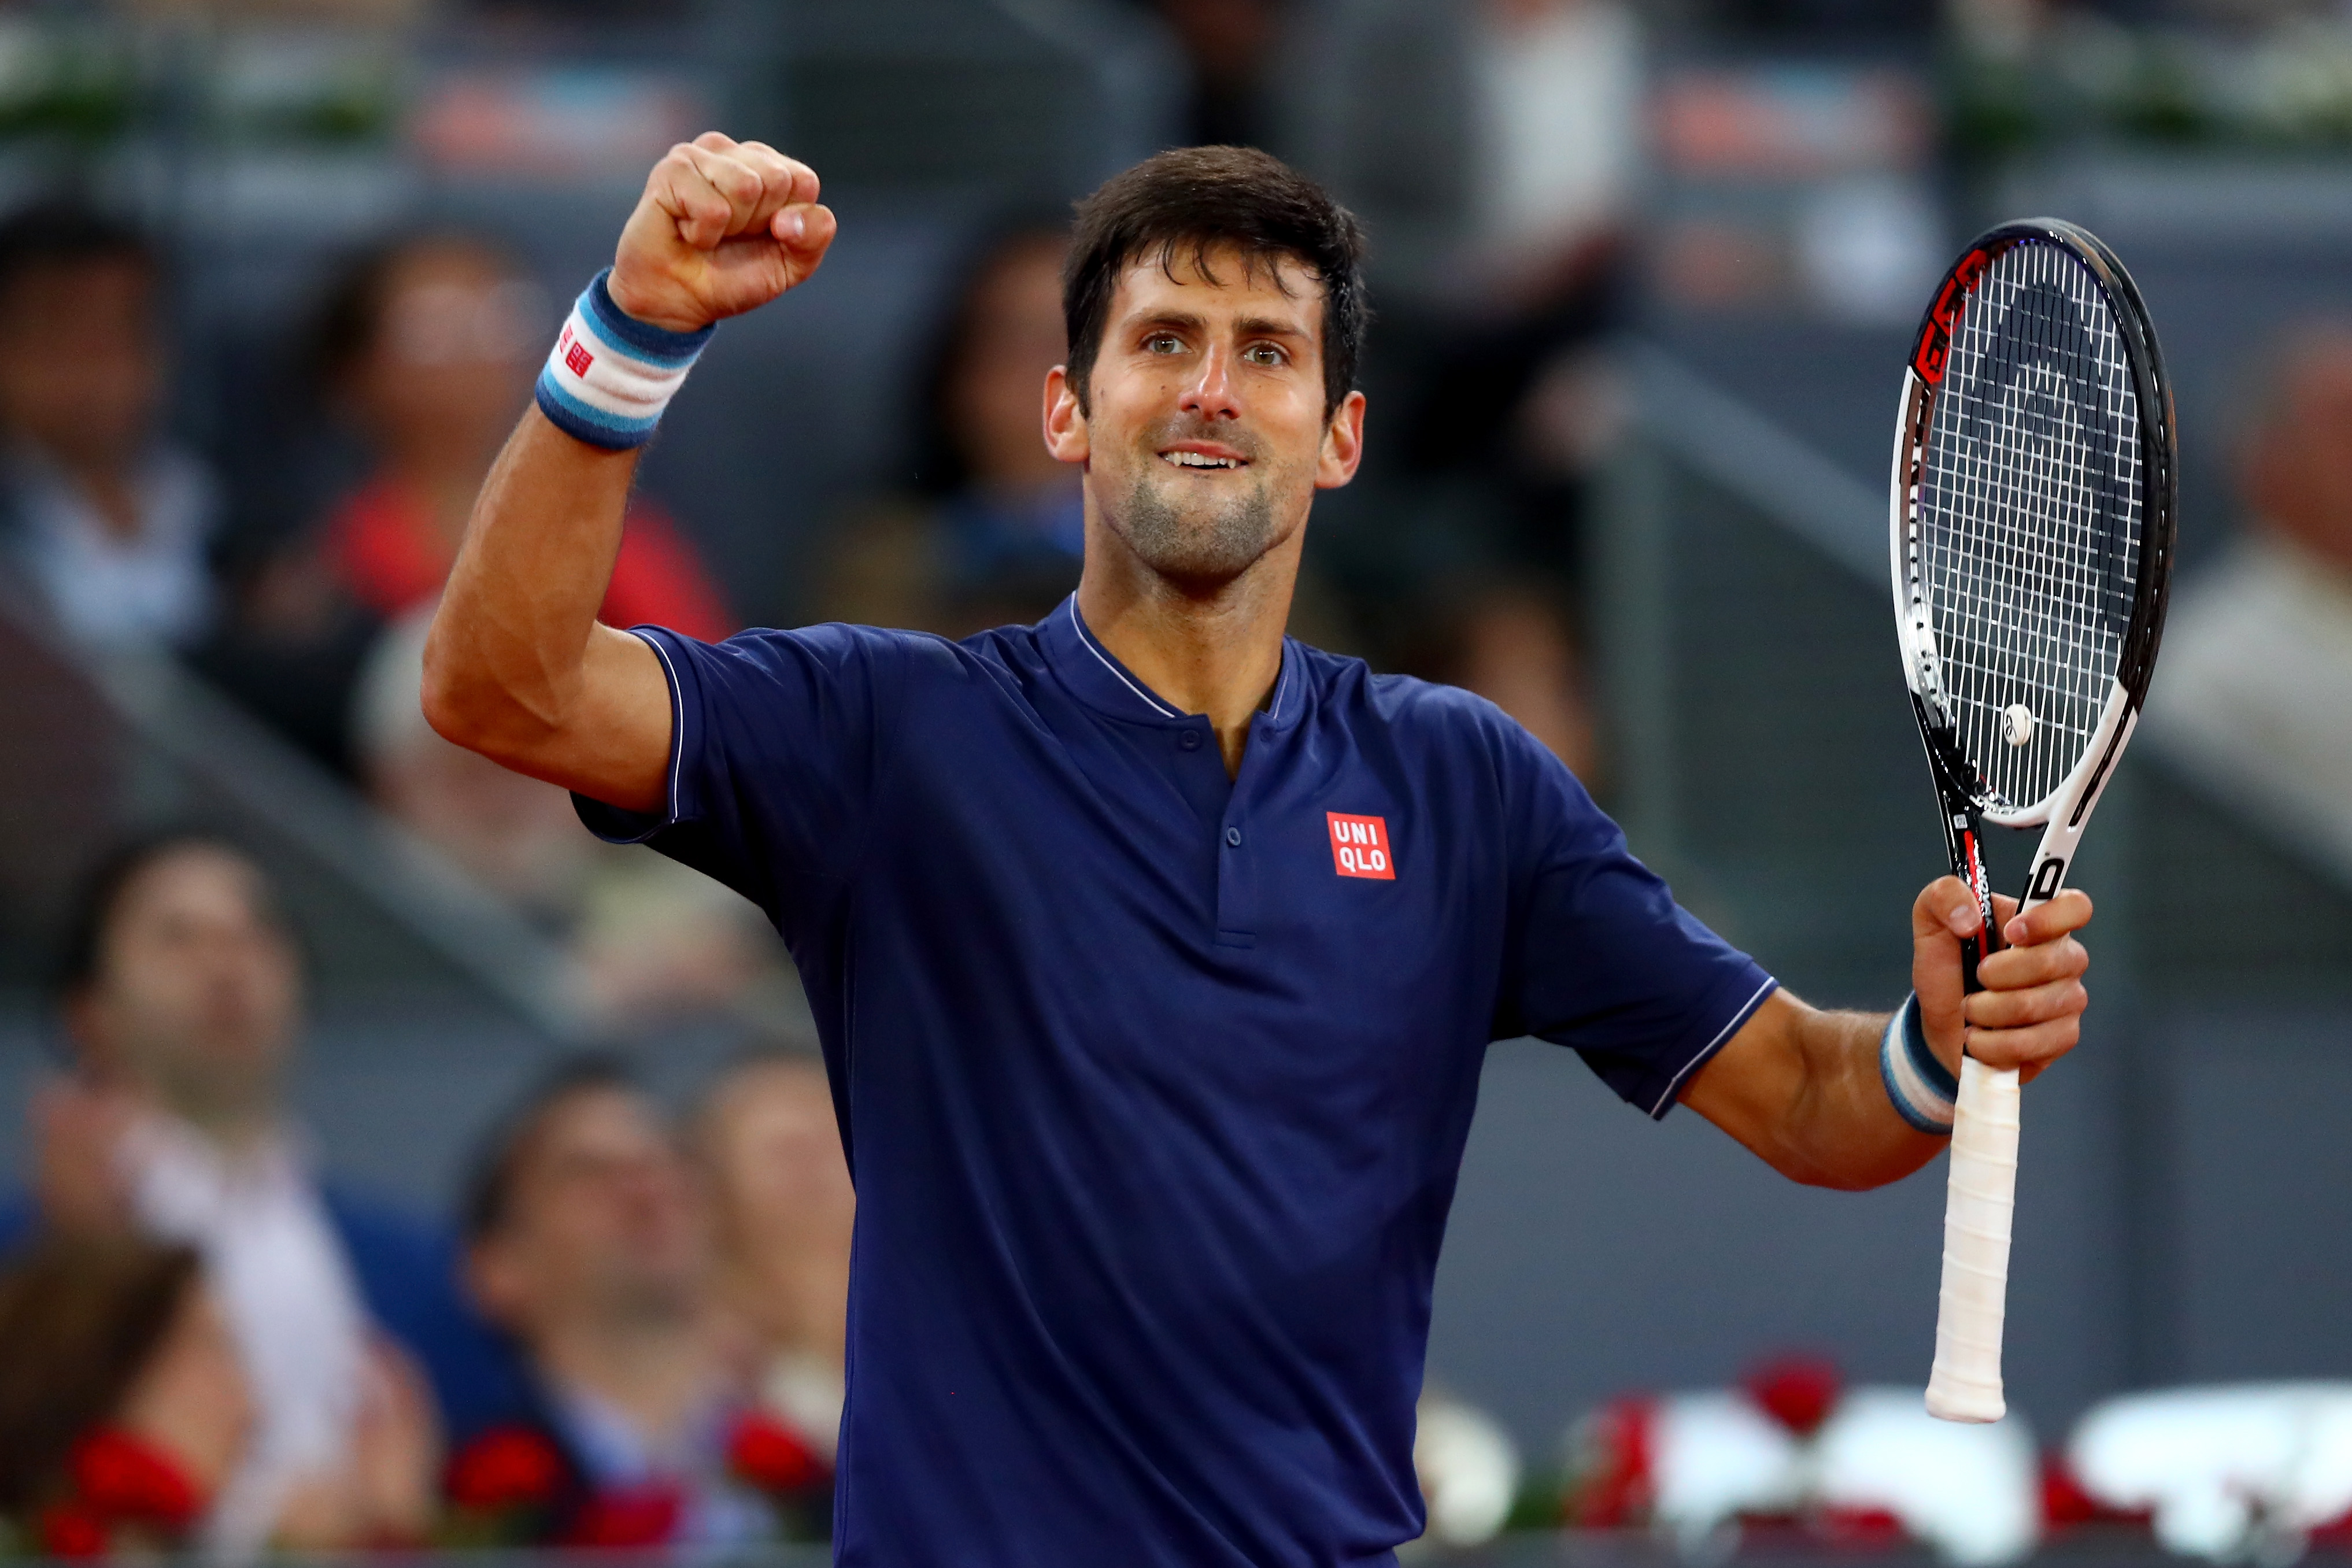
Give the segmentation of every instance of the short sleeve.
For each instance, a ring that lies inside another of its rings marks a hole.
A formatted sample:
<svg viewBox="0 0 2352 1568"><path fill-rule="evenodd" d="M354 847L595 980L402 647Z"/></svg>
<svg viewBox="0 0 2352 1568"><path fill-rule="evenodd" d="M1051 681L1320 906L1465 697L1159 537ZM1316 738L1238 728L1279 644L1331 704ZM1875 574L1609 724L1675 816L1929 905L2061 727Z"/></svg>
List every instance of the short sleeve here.
<svg viewBox="0 0 2352 1568"><path fill-rule="evenodd" d="M654 626L632 628L658 656L669 686L674 721L665 808L660 814L635 813L576 795L575 805L585 826L610 843L642 843L713 877L759 904L782 928L796 912L800 885L845 878L863 845L901 703L912 635L829 624L792 631L758 630L710 644Z"/></svg>
<svg viewBox="0 0 2352 1568"><path fill-rule="evenodd" d="M1771 976L1678 906L1664 882L1632 855L1621 832L1559 760L1521 732L1524 744L1506 748L1516 893L1498 1036L1531 1035L1574 1049L1619 1096L1654 1118L1664 1117L1688 1077L1718 1050L1777 987Z"/></svg>

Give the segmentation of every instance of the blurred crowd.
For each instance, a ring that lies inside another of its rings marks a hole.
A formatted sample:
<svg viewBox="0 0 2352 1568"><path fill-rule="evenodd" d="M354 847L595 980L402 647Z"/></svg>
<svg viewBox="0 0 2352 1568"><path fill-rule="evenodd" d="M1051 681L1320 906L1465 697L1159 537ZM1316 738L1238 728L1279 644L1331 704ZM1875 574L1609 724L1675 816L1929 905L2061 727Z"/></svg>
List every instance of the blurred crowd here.
<svg viewBox="0 0 2352 1568"><path fill-rule="evenodd" d="M604 1056L555 1061L486 1136L455 1214L433 1217L339 1183L289 1102L305 1008L301 944L257 862L230 840L177 829L127 842L89 879L65 932L53 994L59 1052L32 1108L26 1185L0 1205L0 1552L582 1544L717 1546L824 1536L842 1392L852 1194L822 1063L811 1052L752 1048L673 1107ZM90 661L171 658L571 954L582 1010L612 1037L698 1016L770 1021L788 963L750 905L667 859L593 840L560 789L503 771L436 736L417 705L424 633L484 475L523 407L562 301L499 235L455 226L400 227L339 258L324 286L287 301L286 387L237 411L240 440L285 452L269 421L294 422L327 456L264 497L215 444L190 438L175 331L187 258L85 189L58 189L0 215L0 605ZM1370 220L1377 253L1371 460L1310 549L1292 623L1305 640L1490 697L1607 798L1611 774L1593 707L1585 516L1625 419L1611 343L1636 307L1647 10L1619 0L1477 0L1425 37L1406 24L1302 37L1303 0L1148 0L1176 52L1185 136L1297 146ZM1062 353L1063 209L1013 203L967 226L904 380L893 449L793 563L790 587L755 582L649 496L631 510L604 617L721 638L755 605L956 636L1043 616L1076 584L1082 533L1077 484L1039 439L1040 386ZM1998 1498L1957 1519L1871 1483L1868 1461L1927 1442L1877 1397L1807 1402L1801 1374L1698 1399L1612 1405L1580 1426L1567 1473L1528 1477L1493 1422L1433 1391L1417 1456L1437 1535L1474 1541L1512 1517L1653 1528L1697 1549L1742 1520L1791 1521L1837 1543L1896 1534L1989 1559L2058 1523L2145 1521L2158 1494L2119 1480L2096 1499L2011 1443L1920 1460L1936 1472L1974 1465ZM2352 321L2297 322L2258 358L2230 448L2245 528L2179 589L2149 722L2352 859ZM1403 93L1454 139L1399 147L1374 124L1303 140L1276 81L1310 47L1376 109ZM1740 0L1679 9L1768 34L1925 33L1933 6ZM2126 8L1973 0L1952 15L1989 51Z"/></svg>
<svg viewBox="0 0 2352 1568"><path fill-rule="evenodd" d="M653 858L595 843L560 793L444 744L422 721L416 698L422 639L479 485L528 398L561 301L495 235L445 224L392 231L337 259L322 284L282 300L266 394L244 384L205 443L185 438L187 402L225 395L218 379L193 383L175 352L176 305L190 296L183 253L73 188L0 216L0 575L66 645L173 657L406 829L409 842L510 904L574 957L582 1011L621 1032L676 1017L755 1011L776 990L778 958L741 901ZM1458 236L1421 263L1404 243L1383 289L1376 396L1388 435L1351 500L1355 520L1313 552L1293 623L1306 640L1491 696L1597 785L1602 781L1580 633L1584 490L1617 419L1603 340L1621 314L1621 275L1638 112L1638 29L1622 0L1487 0L1462 35L1447 111L1486 176L1457 200L1442 171L1412 176L1392 225L1401 237L1433 200L1463 206ZM1058 284L1066 209L1013 205L973 222L935 298L901 306L934 323L899 394L890 452L789 562L790 584L751 582L647 495L632 508L604 617L718 638L738 629L748 605L962 636L992 625L1038 620L1076 583L1081 531L1076 478L1045 453L1039 430L1042 378L1063 353ZM1204 138L1273 135L1269 79L1301 40L1276 0L1165 0L1161 18L1192 81L1189 128Z"/></svg>
<svg viewBox="0 0 2352 1568"><path fill-rule="evenodd" d="M287 1094L304 1009L299 947L263 873L234 844L180 831L127 843L88 883L54 991L62 1057L32 1109L33 1182L0 1211L0 1514L15 1550L64 1555L202 1546L219 1552L444 1544L722 1545L824 1537L843 1384L852 1194L821 1062L789 1051L747 1056L723 1069L676 1116L613 1058L580 1056L551 1066L484 1138L454 1223L439 1223L328 1178Z"/></svg>
<svg viewBox="0 0 2352 1568"><path fill-rule="evenodd" d="M334 1180L288 1099L305 1010L299 945L263 871L233 842L179 829L127 841L87 881L53 992L60 1055L29 1112L30 1185L0 1197L0 1556L489 1548L724 1549L826 1538L845 1375L853 1193L823 1063L782 1048L738 1057L673 1112L613 1056L577 1055L551 1063L484 1134L454 1216L439 1220ZM1508 1511L1517 1463L1492 1422L1433 1393L1422 1458L1441 1528L1491 1535Z"/></svg>

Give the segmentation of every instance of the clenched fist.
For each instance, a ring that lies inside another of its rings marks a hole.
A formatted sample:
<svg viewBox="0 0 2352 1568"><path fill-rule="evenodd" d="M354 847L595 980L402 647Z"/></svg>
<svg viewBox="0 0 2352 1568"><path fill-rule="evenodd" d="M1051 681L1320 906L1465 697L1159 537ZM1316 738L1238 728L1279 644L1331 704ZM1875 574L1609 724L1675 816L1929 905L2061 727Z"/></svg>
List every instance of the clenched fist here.
<svg viewBox="0 0 2352 1568"><path fill-rule="evenodd" d="M613 301L630 317L682 334L759 308L809 278L821 263L836 230L835 217L817 201L820 182L814 171L758 142L740 142L713 131L674 148L654 169L621 237L608 287Z"/></svg>

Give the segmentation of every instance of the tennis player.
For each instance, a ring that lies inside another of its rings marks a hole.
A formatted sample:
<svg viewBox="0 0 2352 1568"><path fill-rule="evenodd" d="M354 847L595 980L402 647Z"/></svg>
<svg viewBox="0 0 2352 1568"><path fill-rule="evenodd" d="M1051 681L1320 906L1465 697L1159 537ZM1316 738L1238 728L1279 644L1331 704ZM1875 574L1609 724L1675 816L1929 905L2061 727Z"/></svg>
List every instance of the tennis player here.
<svg viewBox="0 0 2352 1568"><path fill-rule="evenodd" d="M1362 454L1366 400L1352 385L1366 316L1357 223L1313 184L1262 153L1214 148L1166 153L1113 179L1080 205L1066 289L1069 354L1042 387L1043 439L1084 475L1086 553L1081 587L1041 623L963 640L847 626L746 633L720 644L597 625L639 447L718 322L767 304L814 272L836 230L813 172L765 146L709 133L667 155L553 349L536 400L487 482L432 633L424 701L438 731L513 768L570 787L592 827L703 868L763 906L793 952L818 1022L858 1198L835 1549L845 1564L1163 1565L1383 1563L1423 1526L1411 1454L1433 1272L1488 1042L1529 1034L1577 1050L1614 1091L1654 1118L1684 1101L1793 1179L1856 1189L1901 1178L1942 1149L1960 1050L2033 1071L2075 1043L2089 902L2072 889L2020 921L1964 998L1958 945L1977 919L1958 880L1931 883L1912 908L1915 994L1892 1018L1812 1010L1679 909L1565 767L1494 707L1462 691L1383 676L1283 636L1314 493L1348 483Z"/></svg>

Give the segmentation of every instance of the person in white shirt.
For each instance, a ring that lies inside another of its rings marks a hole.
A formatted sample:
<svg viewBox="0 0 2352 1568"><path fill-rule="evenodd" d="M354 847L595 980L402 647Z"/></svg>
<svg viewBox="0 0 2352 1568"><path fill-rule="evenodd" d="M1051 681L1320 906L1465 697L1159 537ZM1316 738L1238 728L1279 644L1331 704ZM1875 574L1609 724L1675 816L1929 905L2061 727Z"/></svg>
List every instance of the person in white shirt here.
<svg viewBox="0 0 2352 1568"><path fill-rule="evenodd" d="M187 647L208 629L215 611L207 551L221 511L216 486L205 465L158 428L169 363L158 298L162 279L157 256L136 231L77 205L52 203L30 207L0 224L0 535L14 566L69 638L93 647Z"/></svg>
<svg viewBox="0 0 2352 1568"><path fill-rule="evenodd" d="M164 834L126 846L95 878L69 943L59 994L75 1069L47 1087L35 1106L38 1224L53 1233L94 1235L131 1229L194 1248L239 1349L257 1417L242 1463L216 1497L201 1532L213 1549L236 1554L267 1545L344 1546L418 1531L429 1517L439 1445L430 1397L411 1359L374 1325L339 1216L318 1184L305 1141L286 1119L282 1084L300 1013L299 967L294 944L257 867L227 844L194 834Z"/></svg>
<svg viewBox="0 0 2352 1568"><path fill-rule="evenodd" d="M2149 731L2208 785L2242 800L2345 864L2352 865L2352 319L2306 322L2289 333L2256 384L2264 394L2238 456L2246 528L2220 561L2186 578L2177 590L2147 717Z"/></svg>

